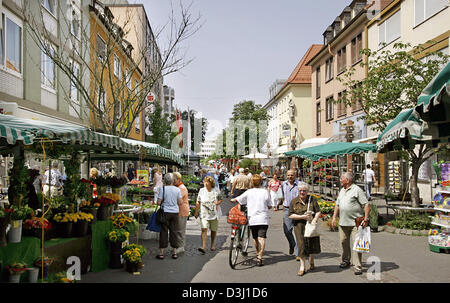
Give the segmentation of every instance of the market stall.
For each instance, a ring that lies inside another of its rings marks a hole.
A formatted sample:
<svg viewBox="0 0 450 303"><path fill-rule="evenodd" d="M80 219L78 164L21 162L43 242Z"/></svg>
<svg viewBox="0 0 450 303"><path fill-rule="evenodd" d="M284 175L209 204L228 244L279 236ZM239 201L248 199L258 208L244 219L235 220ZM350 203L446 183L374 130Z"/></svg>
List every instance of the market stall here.
<svg viewBox="0 0 450 303"><path fill-rule="evenodd" d="M312 191L322 195L335 198L339 192L339 177L342 172L347 171L350 166L354 175L355 183L362 182L361 174L364 169L364 157L359 156L367 152L376 150L375 144L356 143L346 142L332 142L298 150L287 152L284 154L289 157L296 157L306 159L303 162L302 178L312 186ZM346 157L351 154L353 157Z"/></svg>

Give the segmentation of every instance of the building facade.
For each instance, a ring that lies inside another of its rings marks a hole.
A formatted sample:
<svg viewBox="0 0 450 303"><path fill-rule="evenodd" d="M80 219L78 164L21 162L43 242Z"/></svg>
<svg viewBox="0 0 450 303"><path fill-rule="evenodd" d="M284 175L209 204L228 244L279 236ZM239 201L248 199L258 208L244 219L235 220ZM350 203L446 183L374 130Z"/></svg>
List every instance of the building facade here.
<svg viewBox="0 0 450 303"><path fill-rule="evenodd" d="M205 140L205 142L201 143L201 150L199 154L198 155L203 158L207 158L216 152L216 140Z"/></svg>

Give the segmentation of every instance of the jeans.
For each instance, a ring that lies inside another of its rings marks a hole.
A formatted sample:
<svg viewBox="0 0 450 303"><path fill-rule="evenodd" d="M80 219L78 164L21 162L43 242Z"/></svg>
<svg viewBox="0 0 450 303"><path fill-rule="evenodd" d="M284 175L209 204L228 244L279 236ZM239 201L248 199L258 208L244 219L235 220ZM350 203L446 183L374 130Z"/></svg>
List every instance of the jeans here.
<svg viewBox="0 0 450 303"><path fill-rule="evenodd" d="M365 182L365 189L367 198L370 198L371 196L371 192L373 184L373 182Z"/></svg>
<svg viewBox="0 0 450 303"><path fill-rule="evenodd" d="M289 243L289 247L290 249L295 248L295 254L297 257L298 253L298 248L293 232L293 226L294 228L293 222L289 217L289 208L285 206L284 210L283 223L283 227L284 233Z"/></svg>

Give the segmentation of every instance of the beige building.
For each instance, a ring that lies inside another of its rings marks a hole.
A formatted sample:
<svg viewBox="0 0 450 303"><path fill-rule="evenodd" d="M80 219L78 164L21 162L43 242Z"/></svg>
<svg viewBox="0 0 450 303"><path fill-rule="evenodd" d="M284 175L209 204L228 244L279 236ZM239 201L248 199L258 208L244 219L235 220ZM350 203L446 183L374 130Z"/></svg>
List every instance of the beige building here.
<svg viewBox="0 0 450 303"><path fill-rule="evenodd" d="M446 0L393 0L390 4L383 9L379 14L369 21L367 28L368 38L367 47L373 50L392 50L395 42L409 43L414 47L420 44L424 44L425 49L418 57L426 60L429 52L439 51L449 55L450 23L450 13L449 2ZM390 171L389 166L394 163L399 163L402 171L399 178L402 180L401 191L403 192L407 182L409 172L408 163L401 159L400 155L395 152L378 155L378 160L380 164L384 163L384 165L380 165L380 181L386 181L386 188L395 189L395 186L389 186ZM437 183L431 165L432 161L440 161L434 156L423 164L419 172L419 180L418 185L423 203L429 203L436 192L432 185ZM377 136L378 134L369 128L368 131L368 137Z"/></svg>

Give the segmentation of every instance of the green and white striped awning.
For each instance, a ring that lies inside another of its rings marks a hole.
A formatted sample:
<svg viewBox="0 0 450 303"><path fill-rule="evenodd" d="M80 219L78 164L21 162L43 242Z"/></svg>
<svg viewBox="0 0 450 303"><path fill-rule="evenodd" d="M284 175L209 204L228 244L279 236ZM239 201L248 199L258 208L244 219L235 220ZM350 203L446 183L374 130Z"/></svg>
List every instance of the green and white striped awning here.
<svg viewBox="0 0 450 303"><path fill-rule="evenodd" d="M165 158L177 163L177 164L182 166L185 165L185 161L180 156L176 154L171 150L164 148L157 144L141 141L130 139L122 138L122 140L128 144L138 147L140 151L144 149L143 151L148 155L146 156L153 156Z"/></svg>
<svg viewBox="0 0 450 303"><path fill-rule="evenodd" d="M125 142L119 137L95 132L85 127L77 125L72 125L20 118L8 115L0 115L0 137L5 138L8 144L13 145L18 141L22 141L24 145L30 145L43 138L47 138L51 140L60 141L65 144L95 145L113 149L125 152L138 152L138 148Z"/></svg>

